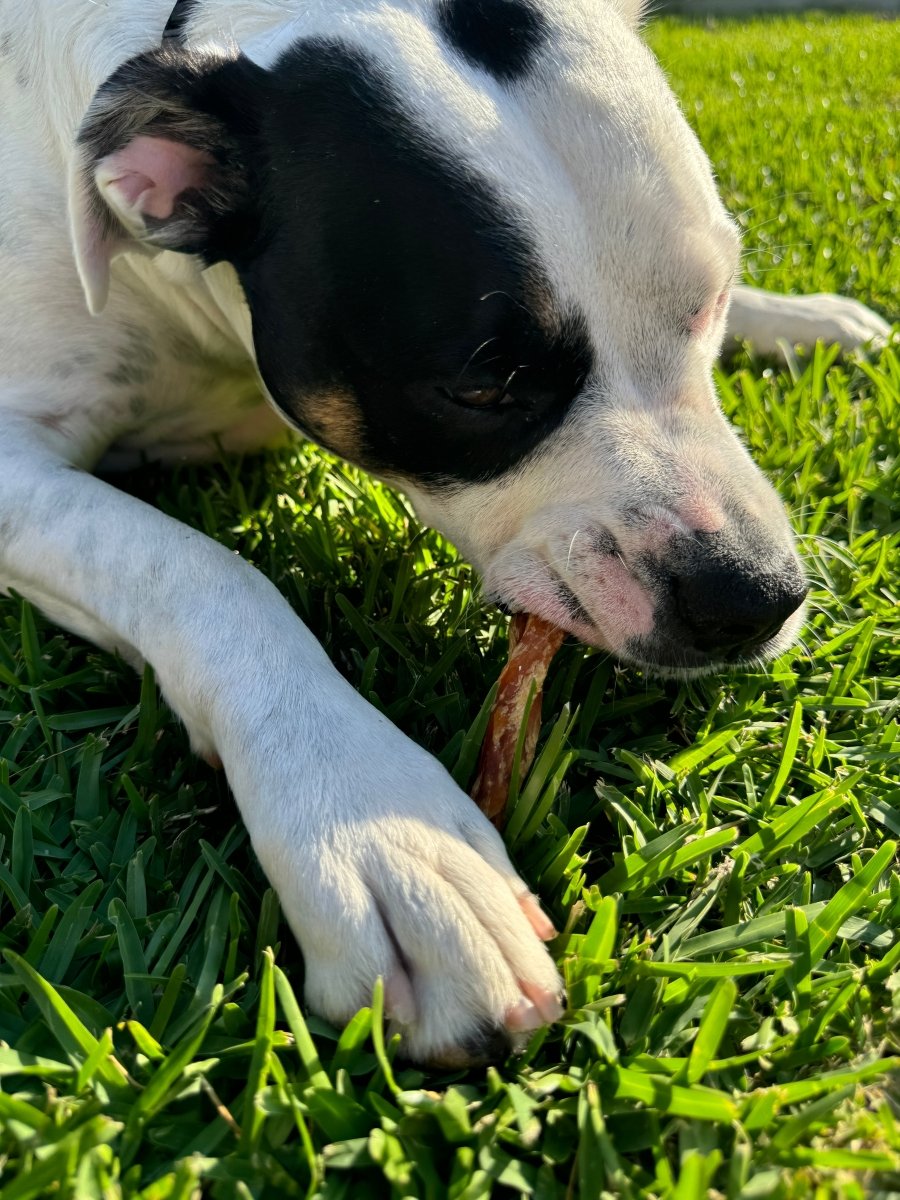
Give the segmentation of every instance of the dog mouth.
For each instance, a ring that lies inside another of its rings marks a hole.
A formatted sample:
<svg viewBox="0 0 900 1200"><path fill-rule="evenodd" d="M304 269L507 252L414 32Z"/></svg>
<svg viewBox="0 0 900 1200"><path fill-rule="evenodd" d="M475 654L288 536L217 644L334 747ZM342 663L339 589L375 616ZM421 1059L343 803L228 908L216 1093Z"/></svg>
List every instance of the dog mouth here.
<svg viewBox="0 0 900 1200"><path fill-rule="evenodd" d="M491 588L491 598L505 613L531 612L556 625L582 643L609 652L622 661L663 678L690 678L742 667L758 666L777 657L794 642L802 627L805 610L806 582L783 589L785 595L766 599L767 606L753 603L756 594L752 582L746 583L744 611L716 613L686 614L679 600L677 581L658 568L645 579L630 569L619 554L613 568L598 589L597 580L563 576L546 561L533 562L528 582L515 588Z"/></svg>
<svg viewBox="0 0 900 1200"><path fill-rule="evenodd" d="M763 641L729 653L712 657L702 651L694 650L672 639L636 639L618 654L619 659L660 678L687 679L762 665L777 657L784 647L784 639L778 636L782 629L780 625L775 635Z"/></svg>
<svg viewBox="0 0 900 1200"><path fill-rule="evenodd" d="M571 587L549 566L546 573L550 585L545 594L529 589L529 601L501 596L490 596L489 601L509 618L517 613L527 613L542 617L585 644L598 648L609 649L597 624Z"/></svg>
<svg viewBox="0 0 900 1200"><path fill-rule="evenodd" d="M508 616L518 613L530 613L542 618L588 646L613 651L597 622L572 587L549 565L543 563L539 572L534 571L526 585L519 587L492 586L487 593L487 599Z"/></svg>

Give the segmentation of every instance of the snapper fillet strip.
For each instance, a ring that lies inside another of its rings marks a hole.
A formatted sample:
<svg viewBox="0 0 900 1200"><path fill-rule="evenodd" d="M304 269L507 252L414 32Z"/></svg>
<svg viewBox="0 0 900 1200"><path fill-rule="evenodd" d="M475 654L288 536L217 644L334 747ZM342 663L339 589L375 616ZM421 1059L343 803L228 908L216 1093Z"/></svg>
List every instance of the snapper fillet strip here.
<svg viewBox="0 0 900 1200"><path fill-rule="evenodd" d="M522 780L533 760L541 725L542 688L551 662L565 638L565 631L533 614L516 614L511 618L509 633L509 658L501 673L496 697L489 719L479 759L478 772L471 794L472 798L496 827L503 828L516 747L532 683L535 691L524 739L519 776Z"/></svg>

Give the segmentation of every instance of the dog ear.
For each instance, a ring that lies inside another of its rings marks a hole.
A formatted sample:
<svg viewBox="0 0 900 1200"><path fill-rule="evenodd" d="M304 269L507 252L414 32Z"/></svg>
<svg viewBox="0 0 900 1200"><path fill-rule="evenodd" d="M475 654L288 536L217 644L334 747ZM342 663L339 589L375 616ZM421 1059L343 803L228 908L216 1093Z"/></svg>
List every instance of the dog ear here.
<svg viewBox="0 0 900 1200"><path fill-rule="evenodd" d="M98 91L80 128L70 174L69 213L76 263L90 312L100 313L108 297L111 263L119 254L142 247L208 254L217 228L247 205L250 192L245 150L253 120L255 75L265 74L243 57L166 47L126 62Z"/></svg>

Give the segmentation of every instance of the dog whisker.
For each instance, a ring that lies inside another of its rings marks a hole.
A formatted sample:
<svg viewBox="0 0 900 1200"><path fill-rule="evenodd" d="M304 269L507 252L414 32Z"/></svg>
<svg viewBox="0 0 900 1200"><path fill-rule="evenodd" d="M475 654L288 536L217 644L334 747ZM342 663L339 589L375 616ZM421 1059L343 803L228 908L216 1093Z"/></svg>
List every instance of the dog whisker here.
<svg viewBox="0 0 900 1200"><path fill-rule="evenodd" d="M460 371L456 379L457 384L461 381L466 372L480 352L487 346L499 340L497 337L491 337L483 341L473 352ZM497 361L495 359L488 361Z"/></svg>
<svg viewBox="0 0 900 1200"><path fill-rule="evenodd" d="M571 562L571 555L577 539L581 531L580 529L576 529L570 542L566 562L564 575L568 575Z"/></svg>

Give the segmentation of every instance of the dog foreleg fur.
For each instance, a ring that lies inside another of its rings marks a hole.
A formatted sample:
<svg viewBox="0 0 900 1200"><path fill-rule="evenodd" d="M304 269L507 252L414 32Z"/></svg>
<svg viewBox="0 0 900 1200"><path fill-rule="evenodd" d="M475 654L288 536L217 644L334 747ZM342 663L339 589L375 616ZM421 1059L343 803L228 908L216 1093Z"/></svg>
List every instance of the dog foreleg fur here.
<svg viewBox="0 0 900 1200"><path fill-rule="evenodd" d="M77 468L57 455L31 421L6 411L0 455L0 588L21 593L56 621L139 664L151 662L165 697L186 724L196 748L221 758L254 847L306 956L307 997L319 1013L341 1022L369 1001L376 977L386 978L390 1004L413 1054L432 1058L472 1044L486 1028L531 1029L559 1015L559 975L537 936L550 930L510 864L499 836L438 763L364 701L341 676L271 582L226 548Z"/></svg>

